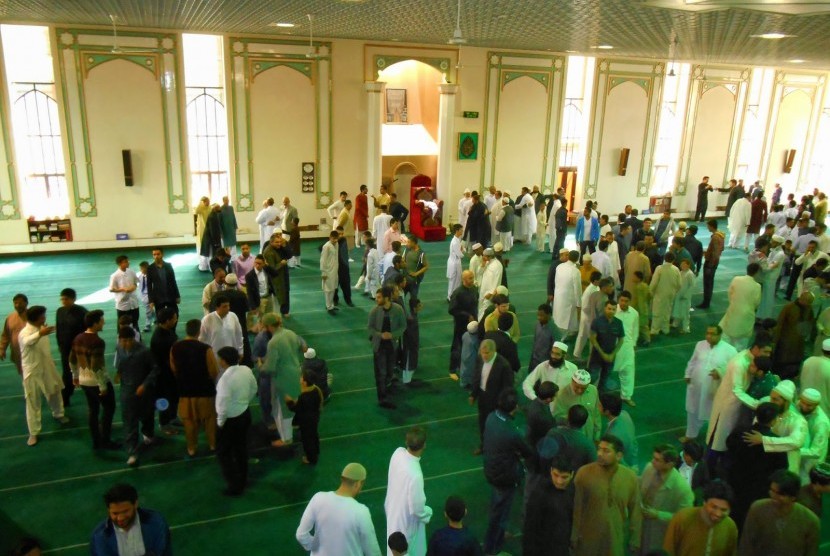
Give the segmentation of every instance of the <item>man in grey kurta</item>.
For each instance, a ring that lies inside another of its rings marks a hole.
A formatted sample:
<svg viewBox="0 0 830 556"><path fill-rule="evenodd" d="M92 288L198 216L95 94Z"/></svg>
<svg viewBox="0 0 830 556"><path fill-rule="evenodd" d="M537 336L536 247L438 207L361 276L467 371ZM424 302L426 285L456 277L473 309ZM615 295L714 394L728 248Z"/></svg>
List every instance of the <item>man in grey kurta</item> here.
<svg viewBox="0 0 830 556"><path fill-rule="evenodd" d="M260 371L268 374L272 377L271 386L271 398L275 421L280 436L279 440L272 442L272 446L279 447L290 445L293 440L292 420L294 415L288 408L285 401L286 394L295 400L300 394L300 384L299 380L301 373L300 355L302 347L302 343L300 339L294 332L283 327L282 318L278 315L274 315L276 322L274 333L268 344L266 356Z"/></svg>

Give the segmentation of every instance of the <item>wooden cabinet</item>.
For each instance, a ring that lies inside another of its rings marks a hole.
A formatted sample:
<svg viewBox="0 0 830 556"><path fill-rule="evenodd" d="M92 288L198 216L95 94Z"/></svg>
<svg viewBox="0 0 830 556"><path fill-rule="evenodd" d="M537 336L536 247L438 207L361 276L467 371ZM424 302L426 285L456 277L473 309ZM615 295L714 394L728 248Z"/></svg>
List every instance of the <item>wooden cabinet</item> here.
<svg viewBox="0 0 830 556"><path fill-rule="evenodd" d="M68 219L55 219L51 220L30 220L26 221L30 243L46 243L65 242L72 241L72 236L71 221Z"/></svg>

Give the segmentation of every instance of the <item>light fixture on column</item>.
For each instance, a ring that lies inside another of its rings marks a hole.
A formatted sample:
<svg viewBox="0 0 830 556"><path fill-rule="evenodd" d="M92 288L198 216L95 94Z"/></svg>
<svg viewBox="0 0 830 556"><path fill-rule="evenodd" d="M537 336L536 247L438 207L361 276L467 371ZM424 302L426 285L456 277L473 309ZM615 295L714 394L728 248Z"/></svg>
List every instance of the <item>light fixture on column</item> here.
<svg viewBox="0 0 830 556"><path fill-rule="evenodd" d="M670 64L669 68L668 77L676 77L675 67L676 53L678 41L673 31L672 33L672 39L669 46L669 54Z"/></svg>
<svg viewBox="0 0 830 556"><path fill-rule="evenodd" d="M318 59L322 57L318 50L314 45L313 40L313 18L312 14L307 14L307 18L309 22L309 49L305 56L306 58L311 59Z"/></svg>

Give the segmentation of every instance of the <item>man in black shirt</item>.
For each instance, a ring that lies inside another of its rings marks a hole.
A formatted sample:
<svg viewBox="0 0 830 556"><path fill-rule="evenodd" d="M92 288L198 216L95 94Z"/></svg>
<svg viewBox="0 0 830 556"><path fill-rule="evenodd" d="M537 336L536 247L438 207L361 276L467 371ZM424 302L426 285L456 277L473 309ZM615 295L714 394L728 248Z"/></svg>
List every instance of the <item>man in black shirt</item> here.
<svg viewBox="0 0 830 556"><path fill-rule="evenodd" d="M714 190L713 186L709 184L709 176L704 176L701 183L698 186L696 211L693 220L703 222L705 219L705 214L708 207L708 193Z"/></svg>
<svg viewBox="0 0 830 556"><path fill-rule="evenodd" d="M351 286L349 266L349 254L348 243L344 233L344 229L341 225L335 229L339 233L338 246L338 284L339 288L343 293L343 297L346 303L350 307L354 307L351 296ZM338 290L335 288L334 297L334 304L339 305L339 299Z"/></svg>
<svg viewBox="0 0 830 556"><path fill-rule="evenodd" d="M174 307L165 307L157 313L157 325L150 340L150 347L155 363L158 367L159 371L156 381L156 397L166 399L168 403L168 408L159 412L159 424L163 432L168 435L178 434L178 430L172 427L177 417L178 405L178 386L170 365L170 355L171 349L178 339L175 330L178 320L178 314Z"/></svg>
<svg viewBox="0 0 830 556"><path fill-rule="evenodd" d="M391 200L388 210L388 213L399 222L399 229L401 233L405 233L405 219L409 216L409 211L398 201L397 194L393 192L390 196Z"/></svg>
<svg viewBox="0 0 830 556"><path fill-rule="evenodd" d="M87 313L87 309L75 303L77 295L75 289L65 288L60 293L60 301L62 306L56 311L56 338L60 354L62 366L62 375L64 386L62 393L64 407L70 407L71 398L75 388L69 362L69 356L74 338L85 331L84 317Z"/></svg>
<svg viewBox="0 0 830 556"><path fill-rule="evenodd" d="M575 494L573 482L575 471L573 464L564 456L556 456L546 472L550 478L529 493L524 513L525 517L522 538L522 548L524 556L566 556L570 554L570 540Z"/></svg>
<svg viewBox="0 0 830 556"><path fill-rule="evenodd" d="M151 307L155 310L157 314L165 307L172 307L178 314L178 305L180 302L180 295L176 280L175 273L171 264L163 260L164 253L162 248L157 247L152 250L153 263L149 265L147 273L148 299Z"/></svg>
<svg viewBox="0 0 830 556"><path fill-rule="evenodd" d="M696 237L698 230L698 226L693 224L689 226L684 237L684 246L691 256L693 263L691 267L696 276L699 272L702 264L703 252L702 244Z"/></svg>

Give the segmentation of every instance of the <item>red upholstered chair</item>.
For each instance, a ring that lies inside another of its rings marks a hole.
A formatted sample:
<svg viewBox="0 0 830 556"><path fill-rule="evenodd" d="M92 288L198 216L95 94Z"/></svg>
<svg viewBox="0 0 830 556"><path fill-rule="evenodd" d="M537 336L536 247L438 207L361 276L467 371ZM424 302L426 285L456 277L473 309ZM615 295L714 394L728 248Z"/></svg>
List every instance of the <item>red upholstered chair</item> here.
<svg viewBox="0 0 830 556"><path fill-rule="evenodd" d="M436 199L432 186L431 178L420 173L411 180L410 201L410 231L420 239L426 241L445 241L447 233L441 222L443 201Z"/></svg>

